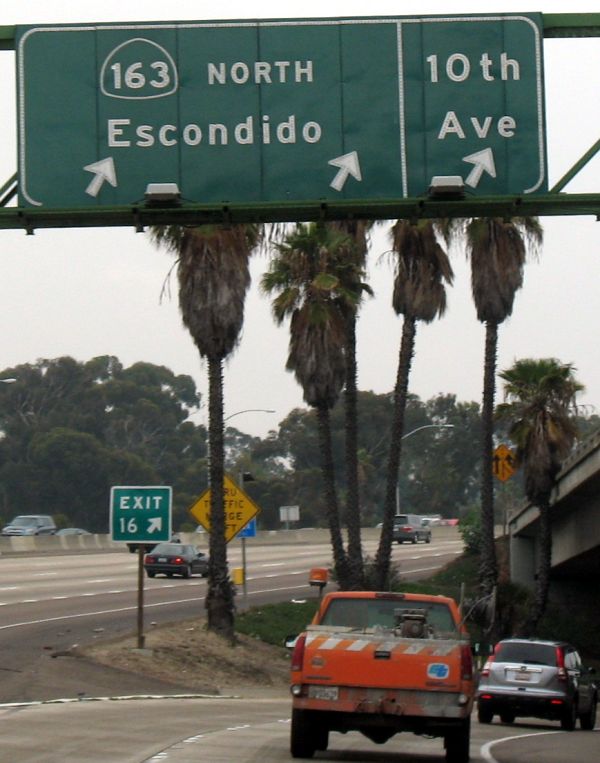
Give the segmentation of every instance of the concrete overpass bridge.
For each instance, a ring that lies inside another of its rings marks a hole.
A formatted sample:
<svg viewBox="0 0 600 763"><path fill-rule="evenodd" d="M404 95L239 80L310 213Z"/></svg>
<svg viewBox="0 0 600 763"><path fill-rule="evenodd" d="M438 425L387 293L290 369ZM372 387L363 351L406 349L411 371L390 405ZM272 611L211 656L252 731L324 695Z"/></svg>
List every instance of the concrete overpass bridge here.
<svg viewBox="0 0 600 763"><path fill-rule="evenodd" d="M600 430L580 443L576 449L564 463L551 498L551 516L553 541L551 577L553 581L577 579L591 585L600 583ZM530 504L511 514L508 521L510 541L511 575L513 581L532 587L537 564L539 541L539 510Z"/></svg>

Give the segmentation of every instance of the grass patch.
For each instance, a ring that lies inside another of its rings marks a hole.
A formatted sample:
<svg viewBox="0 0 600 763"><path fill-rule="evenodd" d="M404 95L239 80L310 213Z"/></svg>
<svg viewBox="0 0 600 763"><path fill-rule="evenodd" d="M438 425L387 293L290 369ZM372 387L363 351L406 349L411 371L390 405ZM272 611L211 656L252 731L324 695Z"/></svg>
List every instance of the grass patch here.
<svg viewBox="0 0 600 763"><path fill-rule="evenodd" d="M237 632L280 646L284 643L286 636L296 635L303 631L312 618L320 602L316 597L299 602L285 602L278 604L270 604L251 609L236 616L235 627Z"/></svg>

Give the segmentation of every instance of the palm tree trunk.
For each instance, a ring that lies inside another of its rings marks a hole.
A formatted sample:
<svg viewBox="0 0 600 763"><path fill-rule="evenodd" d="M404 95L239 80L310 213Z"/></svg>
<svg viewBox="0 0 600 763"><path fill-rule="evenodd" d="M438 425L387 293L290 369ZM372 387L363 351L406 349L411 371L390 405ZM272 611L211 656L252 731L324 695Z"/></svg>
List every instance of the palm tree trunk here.
<svg viewBox="0 0 600 763"><path fill-rule="evenodd" d="M209 357L208 362L209 386L209 446L210 462L209 466L211 499L210 511L209 566L208 590L205 603L208 629L226 638L230 641L234 642L234 612L233 589L229 576L225 535L225 518L223 485L224 469L223 398L222 358Z"/></svg>
<svg viewBox="0 0 600 763"><path fill-rule="evenodd" d="M486 328L482 412L482 463L481 486L481 524L482 536L480 558L480 587L483 595L490 595L497 583L498 575L494 535L494 500L493 477L493 446L495 385L497 346L498 336L498 324L492 321L486 321Z"/></svg>
<svg viewBox="0 0 600 763"><path fill-rule="evenodd" d="M402 335L396 381L394 392L394 408L391 426L390 447L388 458L385 501L384 499L382 530L375 560L375 572L376 588L382 591L389 587L389 578L394 515L396 510L396 490L401 454L404 419L408 390L408 383L414 351L416 328L416 320L406 315L404 317Z"/></svg>
<svg viewBox="0 0 600 763"><path fill-rule="evenodd" d="M550 581L550 576L552 553L552 538L549 503L544 503L539 505L540 515L539 557L536 584L530 630L527 635L532 635L536 633L539 622L545 611L547 603Z"/></svg>
<svg viewBox="0 0 600 763"><path fill-rule="evenodd" d="M361 520L358 476L357 433L357 394L356 335L355 312L349 312L346 317L346 353L345 358L346 368L345 391L345 453L347 490L346 505L346 524L348 535L348 586L350 590L361 590L364 586L364 572L361 539Z"/></svg>
<svg viewBox="0 0 600 763"><path fill-rule="evenodd" d="M347 560L343 544L339 514L339 509L335 487L335 479L330 427L329 410L325 404L316 407L318 422L318 431L326 509L326 516L330 532L334 564L338 585L342 590L346 590L348 586L348 577Z"/></svg>

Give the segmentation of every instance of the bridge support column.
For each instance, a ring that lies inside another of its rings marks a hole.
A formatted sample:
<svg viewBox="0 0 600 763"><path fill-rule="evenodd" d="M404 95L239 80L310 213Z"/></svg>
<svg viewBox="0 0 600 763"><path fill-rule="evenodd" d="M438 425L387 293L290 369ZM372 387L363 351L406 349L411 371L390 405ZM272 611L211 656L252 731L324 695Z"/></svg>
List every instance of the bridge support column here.
<svg viewBox="0 0 600 763"><path fill-rule="evenodd" d="M533 588L535 583L536 559L536 543L534 537L511 536L510 541L510 577L513 582L523 585L529 588Z"/></svg>

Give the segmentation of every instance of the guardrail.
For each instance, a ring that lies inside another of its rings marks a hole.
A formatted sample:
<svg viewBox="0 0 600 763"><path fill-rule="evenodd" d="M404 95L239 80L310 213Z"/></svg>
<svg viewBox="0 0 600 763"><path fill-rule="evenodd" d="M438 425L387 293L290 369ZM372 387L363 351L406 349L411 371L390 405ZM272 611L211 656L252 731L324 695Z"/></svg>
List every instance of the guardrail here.
<svg viewBox="0 0 600 763"><path fill-rule="evenodd" d="M58 554L68 552L120 551L125 550L125 543L113 541L107 534L94 534L96 535L46 536L28 536L0 537L0 555L19 554L46 553ZM250 545L316 544L330 542L329 530L319 528L304 528L296 530L273 530L259 531L255 538L249 538L246 542ZM208 548L209 535L205 533L179 533L182 542L194 544L202 548ZM457 528L448 526L436 526L432 528L434 540L447 539L455 539L459 537ZM379 539L380 530L376 528L362 528L362 541L371 541ZM230 542L234 545L240 543L239 538Z"/></svg>

